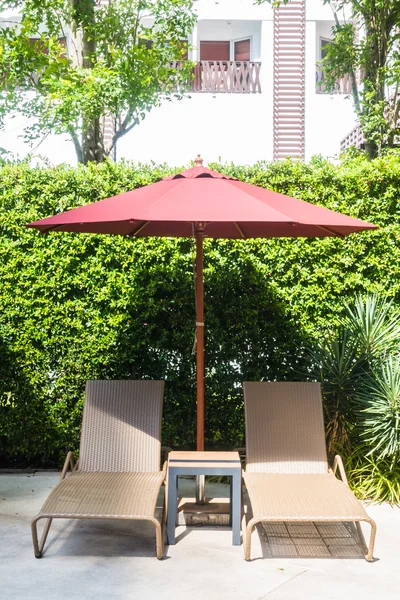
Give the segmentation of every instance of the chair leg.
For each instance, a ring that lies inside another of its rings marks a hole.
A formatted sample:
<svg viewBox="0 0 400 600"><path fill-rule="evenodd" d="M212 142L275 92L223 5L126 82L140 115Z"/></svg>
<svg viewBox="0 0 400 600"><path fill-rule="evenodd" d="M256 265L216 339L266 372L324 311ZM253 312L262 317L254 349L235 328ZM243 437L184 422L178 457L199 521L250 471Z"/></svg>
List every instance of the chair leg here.
<svg viewBox="0 0 400 600"><path fill-rule="evenodd" d="M163 513L162 516L162 528L163 544L163 548L166 543L167 537L167 488L165 485L164 490Z"/></svg>
<svg viewBox="0 0 400 600"><path fill-rule="evenodd" d="M37 527L37 523L42 517L39 516L33 520L31 525L32 537L34 549L34 553L36 558L41 558L46 540L48 535L48 533L52 523L52 518L47 518L46 522L40 542L39 544L38 540Z"/></svg>
<svg viewBox="0 0 400 600"><path fill-rule="evenodd" d="M373 560L373 553L376 534L376 525L372 519L364 520L371 525L371 530L369 547L367 547L360 523L359 521L355 522L359 539L364 553L365 559L370 562L374 561Z"/></svg>
<svg viewBox="0 0 400 600"><path fill-rule="evenodd" d="M360 523L359 521L356 521L355 524L357 531L358 537L364 554L365 556L368 552L368 550Z"/></svg>
<svg viewBox="0 0 400 600"><path fill-rule="evenodd" d="M158 520L158 519L151 520L155 526L156 536L156 551L157 559L161 560L162 559L164 554L163 525Z"/></svg>
<svg viewBox="0 0 400 600"><path fill-rule="evenodd" d="M252 531L254 526L258 521L255 519L251 519L247 525L246 529L245 540L245 560L249 562L251 555L251 539Z"/></svg>
<svg viewBox="0 0 400 600"><path fill-rule="evenodd" d="M370 523L371 527L370 541L367 555L365 557L367 561L372 562L373 560L373 553L375 541L376 533L376 522L369 518L368 522Z"/></svg>
<svg viewBox="0 0 400 600"><path fill-rule="evenodd" d="M241 488L241 528L242 540L242 544L246 544L245 543L246 534L245 536L246 521L246 515L244 501L244 487L242 483Z"/></svg>
<svg viewBox="0 0 400 600"><path fill-rule="evenodd" d="M161 523L156 517L145 519L150 521L155 526L156 540L156 553L157 559L161 560L164 555L164 537L163 530L164 524L163 522L164 520L162 515Z"/></svg>

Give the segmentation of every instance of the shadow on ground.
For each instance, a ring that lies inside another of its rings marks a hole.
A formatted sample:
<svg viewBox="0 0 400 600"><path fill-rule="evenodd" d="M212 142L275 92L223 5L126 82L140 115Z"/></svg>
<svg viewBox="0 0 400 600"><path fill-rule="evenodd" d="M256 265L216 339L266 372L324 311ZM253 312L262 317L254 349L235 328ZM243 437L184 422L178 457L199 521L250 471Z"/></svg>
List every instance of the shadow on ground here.
<svg viewBox="0 0 400 600"><path fill-rule="evenodd" d="M263 558L342 558L359 558L364 559L363 553L355 526L351 523L292 523L270 523L258 524L256 527L260 542Z"/></svg>

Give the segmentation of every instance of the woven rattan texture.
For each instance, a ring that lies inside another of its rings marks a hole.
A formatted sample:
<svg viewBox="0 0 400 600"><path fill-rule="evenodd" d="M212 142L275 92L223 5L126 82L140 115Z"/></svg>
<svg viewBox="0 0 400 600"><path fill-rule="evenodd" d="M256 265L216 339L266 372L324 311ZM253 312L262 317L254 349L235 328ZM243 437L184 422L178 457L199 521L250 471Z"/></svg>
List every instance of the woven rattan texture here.
<svg viewBox="0 0 400 600"><path fill-rule="evenodd" d="M349 488L332 474L313 474L309 475L245 473L244 478L247 490L251 499L252 512L255 517L264 517L279 521L303 519L308 521L323 520L353 521L359 519L369 519L361 504L355 497Z"/></svg>
<svg viewBox="0 0 400 600"><path fill-rule="evenodd" d="M276 382L244 382L246 429L246 451L247 455L246 472L279 473L288 473L299 474L304 473L317 474L328 473L324 431L320 383Z"/></svg>
<svg viewBox="0 0 400 600"><path fill-rule="evenodd" d="M163 481L163 473L139 473L81 472L77 471L65 479L56 486L47 499L40 512L42 514L54 517L88 518L92 517L117 518L129 518L154 517L158 494Z"/></svg>
<svg viewBox="0 0 400 600"><path fill-rule="evenodd" d="M86 387L86 396L83 415L79 467L79 471L148 472L158 472L160 467L161 439L161 424L164 381L143 380L141 381L88 381Z"/></svg>

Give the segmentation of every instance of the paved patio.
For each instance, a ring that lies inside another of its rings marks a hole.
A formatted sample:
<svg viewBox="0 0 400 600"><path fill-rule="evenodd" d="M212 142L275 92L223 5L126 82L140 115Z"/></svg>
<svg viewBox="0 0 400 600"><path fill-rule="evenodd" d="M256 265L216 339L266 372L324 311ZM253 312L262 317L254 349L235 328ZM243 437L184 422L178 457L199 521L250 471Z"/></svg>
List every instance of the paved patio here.
<svg viewBox="0 0 400 600"><path fill-rule="evenodd" d="M40 560L34 559L30 531L30 521L60 477L55 473L0 475L0 600L103 600L128 600L161 598L165 600L215 600L310 599L339 600L398 599L400 595L400 573L399 569L400 509L388 505L370 506L367 510L377 523L378 529L374 564L364 560L352 527L346 525L282 524L260 527L253 535L253 560L248 564L243 559L243 547L231 546L231 530L226 528L178 528L176 546L166 547L164 561L155 559L154 527L143 523L92 521L55 521L51 529L44 557ZM207 495L218 497L228 495L227 485L207 484ZM183 495L187 495L191 482L182 481ZM365 534L369 537L369 529L366 525Z"/></svg>

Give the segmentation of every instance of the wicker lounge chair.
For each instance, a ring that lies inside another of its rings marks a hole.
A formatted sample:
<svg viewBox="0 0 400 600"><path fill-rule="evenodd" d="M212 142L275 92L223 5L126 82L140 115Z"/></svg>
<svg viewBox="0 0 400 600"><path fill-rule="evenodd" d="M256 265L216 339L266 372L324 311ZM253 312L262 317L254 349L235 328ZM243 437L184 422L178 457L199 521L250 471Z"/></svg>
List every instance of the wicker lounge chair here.
<svg viewBox="0 0 400 600"><path fill-rule="evenodd" d="M320 383L264 382L244 382L247 461L244 479L249 496L253 515L247 524L243 518L243 535L246 560L250 560L251 548L251 535L254 525L262 521L277 522L295 521L330 522L355 522L366 560L372 561L376 526L349 488L341 458L336 456L332 470L328 466L325 443ZM367 521L371 526L370 544L367 550L359 521ZM338 469L342 480L335 476Z"/></svg>
<svg viewBox="0 0 400 600"><path fill-rule="evenodd" d="M127 519L152 521L156 530L156 550L158 560L163 557L163 526L155 516L157 498L165 477L165 470L160 472L161 436L161 424L164 381L88 381L86 385L86 396L83 414L79 462L74 466L72 452L68 453L61 476L61 480L50 494L38 515L32 520L32 533L35 557L41 558L49 529L54 518L83 519ZM41 519L47 519L40 543L38 542L37 523ZM65 477L69 466L73 469L69 477Z"/></svg>

